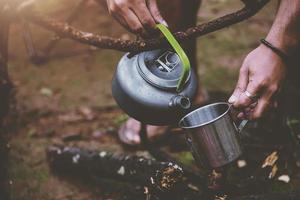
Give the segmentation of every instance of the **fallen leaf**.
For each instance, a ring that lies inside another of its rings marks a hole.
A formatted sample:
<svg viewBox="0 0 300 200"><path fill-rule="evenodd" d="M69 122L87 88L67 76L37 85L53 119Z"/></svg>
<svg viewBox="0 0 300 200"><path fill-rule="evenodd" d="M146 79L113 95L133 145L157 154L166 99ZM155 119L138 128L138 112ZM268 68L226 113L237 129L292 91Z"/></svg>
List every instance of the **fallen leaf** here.
<svg viewBox="0 0 300 200"><path fill-rule="evenodd" d="M247 164L248 163L244 160L238 160L237 162L237 166L240 168L242 168L246 166Z"/></svg>
<svg viewBox="0 0 300 200"><path fill-rule="evenodd" d="M94 132L93 130L92 136L95 138L100 138L106 134L106 132L104 131L99 130L95 130Z"/></svg>
<svg viewBox="0 0 300 200"><path fill-rule="evenodd" d="M216 195L214 199L215 200L226 200L228 196L226 194L224 195Z"/></svg>
<svg viewBox="0 0 300 200"><path fill-rule="evenodd" d="M124 166L121 166L117 172L119 174L123 176L125 174L125 170Z"/></svg>
<svg viewBox="0 0 300 200"><path fill-rule="evenodd" d="M268 178L270 179L274 178L278 170L278 169L277 165L275 165L273 166Z"/></svg>
<svg viewBox="0 0 300 200"><path fill-rule="evenodd" d="M34 128L33 128L29 129L29 131L27 132L27 136L31 138L37 136L37 130Z"/></svg>
<svg viewBox="0 0 300 200"><path fill-rule="evenodd" d="M83 119L82 115L78 114L74 112L69 112L71 113L63 114L58 117L60 121L67 122L75 122L79 121Z"/></svg>
<svg viewBox="0 0 300 200"><path fill-rule="evenodd" d="M189 188L195 191L199 191L199 188L196 186L190 183L188 185Z"/></svg>
<svg viewBox="0 0 300 200"><path fill-rule="evenodd" d="M290 182L290 176L286 174L284 174L280 176L279 175L278 180L283 182L288 183Z"/></svg>
<svg viewBox="0 0 300 200"><path fill-rule="evenodd" d="M277 151L272 152L268 157L267 157L263 163L262 168L264 168L268 166L272 166L271 167L275 164L278 159L278 156Z"/></svg>
<svg viewBox="0 0 300 200"><path fill-rule="evenodd" d="M83 106L81 107L80 107L78 111L83 115L85 119L89 120L93 120L94 119L96 115L95 114L89 107Z"/></svg>
<svg viewBox="0 0 300 200"><path fill-rule="evenodd" d="M40 89L40 94L44 96L51 97L53 96L53 92L50 88L44 87Z"/></svg>

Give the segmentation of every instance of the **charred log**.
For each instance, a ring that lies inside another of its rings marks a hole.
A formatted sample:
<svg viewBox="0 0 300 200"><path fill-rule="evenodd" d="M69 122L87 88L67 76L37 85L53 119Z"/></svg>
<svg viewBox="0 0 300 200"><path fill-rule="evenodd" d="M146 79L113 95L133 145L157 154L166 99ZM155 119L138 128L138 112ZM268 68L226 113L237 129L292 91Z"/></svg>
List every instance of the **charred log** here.
<svg viewBox="0 0 300 200"><path fill-rule="evenodd" d="M119 155L107 152L108 151L90 151L77 148L51 146L47 151L47 157L51 168L54 172L65 175L69 175L77 177L95 179L104 178L108 178L120 181L125 181L141 185L147 187L156 194L165 194L175 190L182 189L184 184L184 172L181 167L170 162L161 162L132 155Z"/></svg>

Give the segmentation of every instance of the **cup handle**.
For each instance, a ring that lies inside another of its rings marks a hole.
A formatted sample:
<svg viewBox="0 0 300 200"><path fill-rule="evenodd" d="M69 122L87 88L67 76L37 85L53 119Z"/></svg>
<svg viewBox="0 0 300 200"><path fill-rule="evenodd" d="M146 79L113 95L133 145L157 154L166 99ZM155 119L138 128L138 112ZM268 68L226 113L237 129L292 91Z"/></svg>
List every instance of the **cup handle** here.
<svg viewBox="0 0 300 200"><path fill-rule="evenodd" d="M242 120L237 128L239 133L241 133L244 128L248 122L248 120Z"/></svg>
<svg viewBox="0 0 300 200"><path fill-rule="evenodd" d="M244 128L248 122L249 121L245 119L244 121L243 119L237 127L238 132L241 133ZM228 104L230 105L230 109L232 109L233 105L232 107L233 104Z"/></svg>

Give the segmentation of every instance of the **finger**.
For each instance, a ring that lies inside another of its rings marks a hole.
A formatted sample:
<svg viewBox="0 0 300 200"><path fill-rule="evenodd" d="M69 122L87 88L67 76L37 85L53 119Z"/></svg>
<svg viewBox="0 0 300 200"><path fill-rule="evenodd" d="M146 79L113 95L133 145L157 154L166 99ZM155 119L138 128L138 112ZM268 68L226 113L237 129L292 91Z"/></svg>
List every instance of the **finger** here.
<svg viewBox="0 0 300 200"><path fill-rule="evenodd" d="M251 120L257 119L263 116L264 113L270 108L270 104L269 100L268 100L264 98L263 98L259 100L257 105L252 113L249 114L248 118Z"/></svg>
<svg viewBox="0 0 300 200"><path fill-rule="evenodd" d="M130 31L134 33L135 34L139 35L143 37L146 35L147 35L146 32L137 16L135 14L132 10L127 10L129 11L125 14L127 15L123 15L123 19L125 20L129 27Z"/></svg>
<svg viewBox="0 0 300 200"><path fill-rule="evenodd" d="M111 13L112 16L126 29L131 32L131 30L128 25L126 21L124 20L122 16L116 13Z"/></svg>
<svg viewBox="0 0 300 200"><path fill-rule="evenodd" d="M246 118L244 113L242 112L241 112L236 116L240 119L245 119Z"/></svg>
<svg viewBox="0 0 300 200"><path fill-rule="evenodd" d="M244 110L241 110L243 111L239 113L238 118L243 119L249 118L254 111L254 110L258 103L257 99L256 101L248 106L249 107L244 108Z"/></svg>
<svg viewBox="0 0 300 200"><path fill-rule="evenodd" d="M244 109L244 111L246 114L250 114L248 113L253 112L254 109L249 107L248 107Z"/></svg>
<svg viewBox="0 0 300 200"><path fill-rule="evenodd" d="M122 7L114 5L112 5L110 10L110 14L125 28L132 33L140 35L143 31L143 28L137 17L135 15L130 9L126 7Z"/></svg>
<svg viewBox="0 0 300 200"><path fill-rule="evenodd" d="M141 24L143 25L144 29L150 33L152 33L155 29L156 24L154 19L151 14L149 10L146 6L146 4L142 4L133 9L131 9L136 15L138 18Z"/></svg>
<svg viewBox="0 0 300 200"><path fill-rule="evenodd" d="M263 116L263 114L269 110L271 108L276 106L277 102L275 99L278 89L279 88L274 86L264 87L262 85L263 91L262 89L263 94L258 101L257 105L254 109L249 116L249 119L257 119Z"/></svg>
<svg viewBox="0 0 300 200"><path fill-rule="evenodd" d="M250 106L248 107L252 109L256 107L258 103L257 99L255 102L249 105Z"/></svg>
<svg viewBox="0 0 300 200"><path fill-rule="evenodd" d="M165 21L160 12L158 8L157 1L155 0L147 0L146 3L147 1L147 5L153 18L154 18L157 23L161 23L165 25L166 26L168 26L167 22Z"/></svg>
<svg viewBox="0 0 300 200"><path fill-rule="evenodd" d="M246 93L246 91L251 94L254 95L258 95L263 89L263 88L262 84L256 82L252 80L248 83L246 90L240 95L240 96L238 100L235 104L235 106L240 108L244 108L249 106L257 101L257 99L249 97Z"/></svg>
<svg viewBox="0 0 300 200"><path fill-rule="evenodd" d="M109 1L107 0L107 5L109 14L113 16L123 27L130 31L130 29L126 21L123 17L124 13L127 13L127 9L128 11L129 9L127 6L121 5L113 1Z"/></svg>
<svg viewBox="0 0 300 200"><path fill-rule="evenodd" d="M241 93L245 91L248 81L248 70L245 70L241 69L239 75L238 81L235 89L233 93L229 99L228 102L230 103L234 103L239 97Z"/></svg>

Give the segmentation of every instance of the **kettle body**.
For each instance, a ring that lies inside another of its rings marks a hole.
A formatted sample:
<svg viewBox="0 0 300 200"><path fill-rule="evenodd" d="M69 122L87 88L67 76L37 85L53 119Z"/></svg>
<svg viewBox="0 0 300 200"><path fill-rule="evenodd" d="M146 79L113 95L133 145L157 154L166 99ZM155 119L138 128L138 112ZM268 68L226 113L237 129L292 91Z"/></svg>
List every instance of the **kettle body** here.
<svg viewBox="0 0 300 200"><path fill-rule="evenodd" d="M112 82L112 94L117 103L128 115L145 124L158 125L168 125L177 124L180 119L188 112L190 111L192 101L196 94L197 88L197 78L195 72L191 69L181 90L177 92L176 88L182 72L182 63L179 57L175 52L168 50L154 50L140 53L128 59L128 54L125 54L120 60L115 72Z"/></svg>

